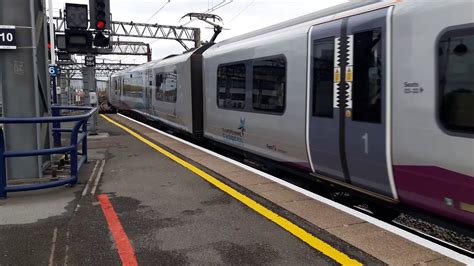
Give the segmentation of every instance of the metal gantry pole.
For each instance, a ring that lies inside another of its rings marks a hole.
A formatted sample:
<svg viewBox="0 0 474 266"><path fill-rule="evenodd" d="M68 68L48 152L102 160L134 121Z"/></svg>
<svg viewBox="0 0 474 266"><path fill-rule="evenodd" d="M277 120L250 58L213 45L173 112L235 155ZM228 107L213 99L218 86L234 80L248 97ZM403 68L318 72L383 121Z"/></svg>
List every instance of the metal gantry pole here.
<svg viewBox="0 0 474 266"><path fill-rule="evenodd" d="M55 34L54 29L54 24L52 20L51 21L49 24L49 28L51 48L51 64L56 65L55 44L55 40L54 38ZM53 1L51 0L49 0L48 4L49 14L49 18L50 18L53 18Z"/></svg>
<svg viewBox="0 0 474 266"><path fill-rule="evenodd" d="M85 105L94 107L97 106L97 95L96 86L95 71L95 67L91 66L83 67L83 78L84 90L85 94L84 101ZM89 135L97 135L97 112L90 118Z"/></svg>
<svg viewBox="0 0 474 266"><path fill-rule="evenodd" d="M55 43L55 37L54 39L55 34L54 29L54 24L52 20L49 24L50 42L51 46L50 50L51 56L51 65L53 66L57 66L56 64ZM52 75L51 74L52 88L53 105L58 103L57 96L56 86L57 84L57 80L56 76ZM53 4L52 0L49 0L48 3L49 14L49 18L50 18L53 18Z"/></svg>

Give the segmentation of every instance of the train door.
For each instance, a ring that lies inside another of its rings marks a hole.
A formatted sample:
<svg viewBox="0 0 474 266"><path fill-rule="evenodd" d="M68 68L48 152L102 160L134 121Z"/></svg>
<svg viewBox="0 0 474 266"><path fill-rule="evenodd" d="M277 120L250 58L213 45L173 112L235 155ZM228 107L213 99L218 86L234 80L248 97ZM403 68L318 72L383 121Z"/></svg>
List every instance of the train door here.
<svg viewBox="0 0 474 266"><path fill-rule="evenodd" d="M153 80L153 73L151 69L147 69L145 75L145 112L148 114L152 114L153 112L152 107L153 109L152 102Z"/></svg>
<svg viewBox="0 0 474 266"><path fill-rule="evenodd" d="M309 124L308 131L308 140L310 156L313 169L330 177L345 181L345 171L341 162L341 147L340 130L341 118L339 110L338 95L341 79L340 51L342 20L339 20L312 27L310 34L310 79L311 81L309 85L310 95L309 99L311 103L308 109Z"/></svg>
<svg viewBox="0 0 474 266"><path fill-rule="evenodd" d="M387 76L387 69L389 60L387 50L387 18L390 9L384 9L351 17L349 17L347 25L348 54L346 72L346 82L349 94L347 106L345 113L345 128L346 156L351 182L355 185L360 186L390 197L395 197L391 175L391 161L387 167L387 149L390 149L390 142L387 146L387 116L387 111L391 108L388 95L390 83L386 83L390 73Z"/></svg>
<svg viewBox="0 0 474 266"><path fill-rule="evenodd" d="M312 50L310 97L311 105L308 135L311 160L314 171L392 198L396 198L391 170L391 162L387 164L390 146L387 140L387 112L390 108L387 81L388 53L387 46L387 18L390 9L381 9L326 24L313 27L311 32ZM322 34L328 26L332 26L332 36ZM330 60L330 51L333 51L334 57ZM332 109L327 103L332 102Z"/></svg>

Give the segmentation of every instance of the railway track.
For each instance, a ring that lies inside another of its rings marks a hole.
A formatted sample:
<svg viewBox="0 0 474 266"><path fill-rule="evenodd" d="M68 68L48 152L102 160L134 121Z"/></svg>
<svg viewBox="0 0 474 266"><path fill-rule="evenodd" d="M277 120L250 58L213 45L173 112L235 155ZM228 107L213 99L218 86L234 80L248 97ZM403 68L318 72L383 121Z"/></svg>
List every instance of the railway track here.
<svg viewBox="0 0 474 266"><path fill-rule="evenodd" d="M471 250L469 250L439 238L433 236L420 230L411 227L396 221L393 221L390 223L410 233L426 239L432 242L450 249L460 254L467 256L471 258L474 258L474 252ZM471 241L474 241L474 239L471 239Z"/></svg>
<svg viewBox="0 0 474 266"><path fill-rule="evenodd" d="M449 232L449 234L456 234L455 236L451 235L451 238L457 238L460 242L459 238L466 237L464 238L469 239L470 243L465 243L462 245L457 245L440 237L436 237L424 231L413 226L407 225L407 222L399 221L401 219L397 218L391 221L386 221L387 223L403 230L407 232L430 241L436 244L447 248L455 252L469 257L474 259L474 251L472 245L474 243L474 239L467 236L461 236L460 234L439 226L435 224L430 224L431 228L432 227L438 228L436 230L444 230ZM372 217L378 219L370 210L364 207L358 206L351 206L347 204L345 205ZM410 217L410 219L416 219L418 218ZM470 248L466 247L469 244L471 245ZM406 216L406 214L401 214L401 216ZM427 221L421 221L427 224Z"/></svg>

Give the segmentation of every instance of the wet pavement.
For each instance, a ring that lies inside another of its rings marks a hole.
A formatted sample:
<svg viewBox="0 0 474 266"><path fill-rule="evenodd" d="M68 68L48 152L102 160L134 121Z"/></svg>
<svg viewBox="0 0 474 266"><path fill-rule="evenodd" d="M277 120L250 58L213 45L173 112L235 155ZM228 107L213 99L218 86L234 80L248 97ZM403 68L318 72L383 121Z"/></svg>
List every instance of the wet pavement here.
<svg viewBox="0 0 474 266"><path fill-rule="evenodd" d="M8 199L0 202L0 265L20 264L31 265L83 264L92 265L117 265L121 264L116 242L104 217L103 211L96 195L107 195L127 237L133 248L138 264L149 265L221 264L328 265L337 263L274 223L180 165L151 148L117 127L100 118L99 131L109 135L101 135L90 141L90 162L82 169L79 183L73 187L21 193L11 193ZM354 247L286 212L292 221L349 256L367 264L383 264L377 260ZM231 182L226 182L278 213L286 213L276 206ZM225 178L215 173L211 173L218 179ZM94 183L98 183L98 187L94 188Z"/></svg>

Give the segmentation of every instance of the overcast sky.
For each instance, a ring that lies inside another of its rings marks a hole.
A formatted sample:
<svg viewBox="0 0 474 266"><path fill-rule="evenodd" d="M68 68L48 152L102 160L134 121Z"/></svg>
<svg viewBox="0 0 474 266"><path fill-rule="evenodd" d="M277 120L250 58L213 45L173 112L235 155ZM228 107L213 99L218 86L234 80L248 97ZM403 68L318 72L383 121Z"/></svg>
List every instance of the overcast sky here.
<svg viewBox="0 0 474 266"><path fill-rule="evenodd" d="M179 19L188 12L205 12L214 7L221 7L209 13L219 15L223 20L225 29L216 41L222 40L309 13L348 1L346 0L278 0L111 0L111 10L114 21L126 21L156 23L170 25L181 25L187 23L190 19ZM132 40L152 43L152 49L153 59L158 59L174 53L182 53L184 48L177 42L172 40L134 39ZM213 32L207 24L197 21L185 25L191 27L200 27L202 32L202 40L209 40ZM59 9L63 9L66 2L88 4L89 0L53 0L53 8L57 16ZM107 58L120 59L127 62L143 63L147 60L142 56L116 56ZM160 9L156 16L151 16ZM187 44L192 47L192 42Z"/></svg>

